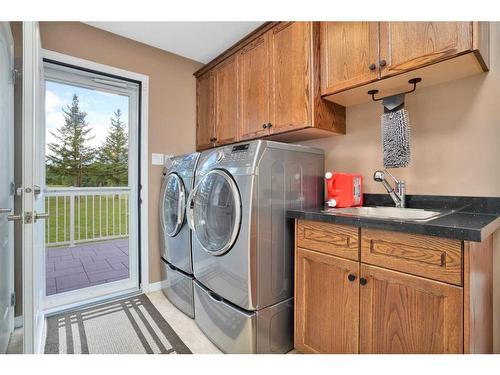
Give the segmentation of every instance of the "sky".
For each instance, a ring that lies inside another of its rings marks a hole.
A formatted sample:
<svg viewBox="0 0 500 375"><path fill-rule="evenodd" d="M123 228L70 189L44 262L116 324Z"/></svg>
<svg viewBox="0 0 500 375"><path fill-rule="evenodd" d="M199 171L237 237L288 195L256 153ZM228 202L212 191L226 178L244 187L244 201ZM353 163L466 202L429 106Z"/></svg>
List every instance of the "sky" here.
<svg viewBox="0 0 500 375"><path fill-rule="evenodd" d="M89 134L96 137L88 143L93 147L98 147L103 143L107 134L110 123L110 119L118 108L122 111L122 119L128 126L128 97L101 91L92 90L75 86L48 81L46 81L45 105L46 111L46 145L56 140L50 132L57 133L57 128L64 124L64 118L62 108L71 103L73 94L78 94L81 110L87 113L86 120L92 130ZM49 152L46 146L46 152Z"/></svg>

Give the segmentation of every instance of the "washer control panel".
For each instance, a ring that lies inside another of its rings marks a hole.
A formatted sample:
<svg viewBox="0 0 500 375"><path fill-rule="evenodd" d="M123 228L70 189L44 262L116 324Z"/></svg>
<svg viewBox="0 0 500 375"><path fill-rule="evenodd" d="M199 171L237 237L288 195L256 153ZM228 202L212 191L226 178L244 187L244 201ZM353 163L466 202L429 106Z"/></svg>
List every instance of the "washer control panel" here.
<svg viewBox="0 0 500 375"><path fill-rule="evenodd" d="M194 176L194 171L199 155L198 151L190 154L175 156L168 158L165 163L165 170L168 172L175 172L185 177L190 177Z"/></svg>

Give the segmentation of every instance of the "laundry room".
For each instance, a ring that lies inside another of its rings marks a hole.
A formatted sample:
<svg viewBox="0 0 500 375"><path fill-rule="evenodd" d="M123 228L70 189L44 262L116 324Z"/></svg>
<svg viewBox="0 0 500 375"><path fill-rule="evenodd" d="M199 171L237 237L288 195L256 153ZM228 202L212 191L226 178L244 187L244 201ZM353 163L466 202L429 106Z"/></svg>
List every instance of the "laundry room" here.
<svg viewBox="0 0 500 375"><path fill-rule="evenodd" d="M272 361L306 371L309 359L329 366L335 358L354 366L372 365L371 361L399 359L404 367L414 362L432 368L431 354L447 354L454 366L464 358L488 369L486 358L500 358L500 118L500 22L486 6L451 10L437 5L434 14L413 14L414 9L361 10L353 4L337 15L318 0L314 14L271 7L246 17L230 10L224 17L214 5L209 16L206 3L154 19L154 5L122 9L116 14L106 5L98 18L96 7L83 10L81 15L47 6L42 17L14 5L0 20L0 109L0 358L46 358L65 361L66 355L122 355L128 363L147 363L140 354L185 354L208 363L215 358ZM472 362L461 369L471 372Z"/></svg>

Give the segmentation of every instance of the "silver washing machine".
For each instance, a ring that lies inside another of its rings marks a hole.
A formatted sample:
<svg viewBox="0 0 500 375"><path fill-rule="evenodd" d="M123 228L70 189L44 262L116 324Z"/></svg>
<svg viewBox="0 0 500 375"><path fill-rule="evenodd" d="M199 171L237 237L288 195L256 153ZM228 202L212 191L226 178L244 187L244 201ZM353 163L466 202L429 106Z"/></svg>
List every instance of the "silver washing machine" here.
<svg viewBox="0 0 500 375"><path fill-rule="evenodd" d="M200 153L193 153L179 156L168 159L164 168L160 196L160 213L162 255L161 260L162 280L165 280L165 285L162 289L166 297L177 307L187 315L194 318L193 276L191 242L191 231L186 222L186 206L187 198L193 189L195 169L199 158Z"/></svg>
<svg viewBox="0 0 500 375"><path fill-rule="evenodd" d="M260 140L222 147L202 153L196 170L195 187L189 197L187 212L188 222L193 231L193 266L195 278L194 295L196 314L195 321L204 333L223 351L229 353L285 353L293 347L293 257L294 253L293 234L293 221L286 219L286 210L321 205L323 201L324 150L300 146Z"/></svg>

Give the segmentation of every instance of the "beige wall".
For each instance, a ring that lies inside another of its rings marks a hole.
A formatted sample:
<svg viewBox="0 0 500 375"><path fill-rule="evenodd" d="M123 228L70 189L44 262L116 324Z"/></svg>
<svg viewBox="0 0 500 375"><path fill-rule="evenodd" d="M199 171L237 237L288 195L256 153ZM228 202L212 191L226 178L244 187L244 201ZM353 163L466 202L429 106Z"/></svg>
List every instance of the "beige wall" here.
<svg viewBox="0 0 500 375"><path fill-rule="evenodd" d="M149 76L149 153L179 154L195 151L195 80L192 75L202 64L83 24L75 22L40 22L43 48L127 70L147 75ZM152 166L149 159L149 261L150 283L160 281L160 260L158 206L162 166Z"/></svg>
<svg viewBox="0 0 500 375"><path fill-rule="evenodd" d="M492 23L490 33L490 72L444 84L419 90L407 96L406 103L412 127L411 143L412 159L409 168L395 170L394 175L407 181L407 190L409 194L418 194L488 196L500 197L500 23ZM326 167L330 170L361 173L365 177L364 192L375 193L385 193L383 187L373 181L372 176L375 170L382 168L382 160L380 126L380 116L383 108L380 103L369 103L347 108L347 135L303 143L323 148L326 153ZM494 236L495 351L500 354L500 229Z"/></svg>
<svg viewBox="0 0 500 375"><path fill-rule="evenodd" d="M395 171L397 176L406 180L409 194L463 195L482 196L500 196L500 66L500 23L493 23L491 30L491 72L484 74L420 90L408 96L406 101L412 125L412 162L410 167ZM178 154L195 150L195 82L191 74L198 68L200 64L79 23L49 23L41 22L42 42L44 48L149 75L150 79L150 98L149 151ZM382 167L380 135L380 115L383 109L377 102L347 108L347 135L302 143L324 148L327 154L326 165L329 170L359 172L365 176L365 192L384 193L383 188L371 180L373 171ZM149 190L150 278L151 282L159 281L159 251L157 214L161 167L150 167ZM494 237L495 263L495 351L500 353L500 230Z"/></svg>

